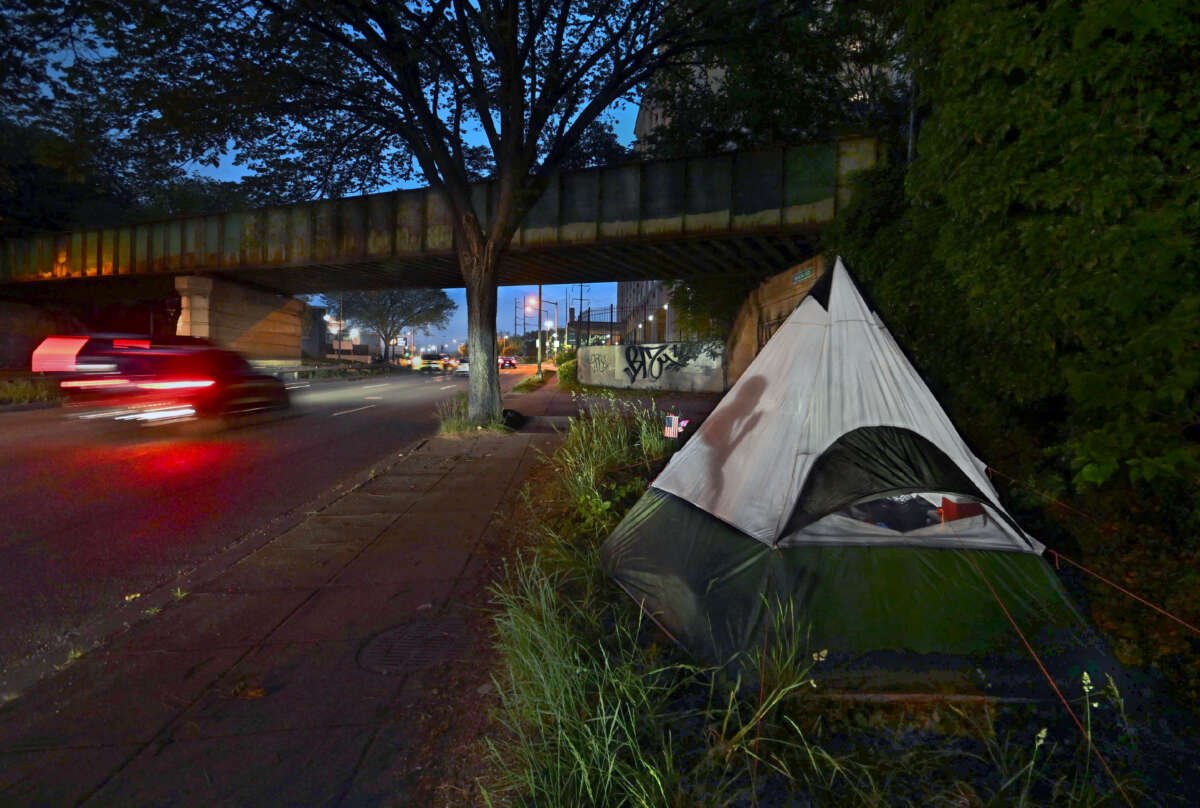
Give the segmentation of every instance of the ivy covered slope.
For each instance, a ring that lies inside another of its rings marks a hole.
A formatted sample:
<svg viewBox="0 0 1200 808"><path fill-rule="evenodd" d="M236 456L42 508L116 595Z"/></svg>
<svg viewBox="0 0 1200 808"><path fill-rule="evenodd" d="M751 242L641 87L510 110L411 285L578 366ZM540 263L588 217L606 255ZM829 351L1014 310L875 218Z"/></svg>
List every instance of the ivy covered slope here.
<svg viewBox="0 0 1200 808"><path fill-rule="evenodd" d="M1011 10L980 2L952 2L914 42L919 51L938 55L924 78L935 101L909 181L914 200L943 212L935 253L969 304L964 313L990 338L981 346L994 366L989 381L996 392L1018 405L1064 394L1069 411L1063 439L1078 483L1101 484L1121 474L1135 481L1197 474L1197 452L1180 441L1182 428L1197 419L1195 409L1200 360L1200 72L1200 6L1167 0L1134 4L1109 0L1089 3L1054 2L1042 13L1032 4Z"/></svg>
<svg viewBox="0 0 1200 808"><path fill-rule="evenodd" d="M1022 483L1009 494L1018 501L1033 490L1069 501L1078 514L1050 507L1046 513L1072 536L1087 562L1186 617L1200 614L1200 445L1184 433L1200 420L1200 252L1200 5L1168 0L1003 4L917 0L910 5L908 40L925 115L913 164L879 169L864 178L862 194L828 240L864 282L885 318L983 457ZM1159 661L1200 694L1196 645L1155 615L1138 616L1098 590L1094 610L1128 663ZM1046 536L1069 554L1073 538Z"/></svg>

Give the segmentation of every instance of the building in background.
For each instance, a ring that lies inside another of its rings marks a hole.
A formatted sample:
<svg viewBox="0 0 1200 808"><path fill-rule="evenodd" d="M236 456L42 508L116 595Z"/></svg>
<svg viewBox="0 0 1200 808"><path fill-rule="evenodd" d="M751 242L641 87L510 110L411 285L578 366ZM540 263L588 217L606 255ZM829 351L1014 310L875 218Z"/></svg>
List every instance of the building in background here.
<svg viewBox="0 0 1200 808"><path fill-rule="evenodd" d="M617 303L620 343L669 341L657 337L657 327L663 327L665 336L665 317L670 311L671 294L661 280L617 282ZM667 118L661 105L644 97L639 106L634 128L635 140L634 149L640 156L645 156L646 137L652 131L665 123ZM662 311L663 317L649 318L652 313Z"/></svg>
<svg viewBox="0 0 1200 808"><path fill-rule="evenodd" d="M617 322L619 330L619 343L666 342L683 339L675 326L670 291L661 280L647 281L619 282L617 289Z"/></svg>

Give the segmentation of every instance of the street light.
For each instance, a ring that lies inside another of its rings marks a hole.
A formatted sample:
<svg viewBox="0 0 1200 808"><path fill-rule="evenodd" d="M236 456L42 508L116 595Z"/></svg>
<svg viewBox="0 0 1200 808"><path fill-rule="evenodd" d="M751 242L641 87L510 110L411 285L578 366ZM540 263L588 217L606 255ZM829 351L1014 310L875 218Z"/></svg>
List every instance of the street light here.
<svg viewBox="0 0 1200 808"><path fill-rule="evenodd" d="M545 300L543 302L543 306L550 305L554 306L554 317L553 324L556 341L557 339L559 317L557 301ZM551 323L548 320L545 327L550 328Z"/></svg>
<svg viewBox="0 0 1200 808"><path fill-rule="evenodd" d="M540 306L537 306L537 312L539 316L539 328L541 327L540 318L545 306L554 306L554 321L546 320L544 324L545 328L549 328L553 326L556 340L557 340L558 324L559 318L557 301L547 300L542 300ZM526 311L529 313L534 313L534 308L537 304L537 299L530 297ZM539 376L541 372L541 333L539 330L539 349L538 370ZM540 296L540 284L539 286L539 298Z"/></svg>

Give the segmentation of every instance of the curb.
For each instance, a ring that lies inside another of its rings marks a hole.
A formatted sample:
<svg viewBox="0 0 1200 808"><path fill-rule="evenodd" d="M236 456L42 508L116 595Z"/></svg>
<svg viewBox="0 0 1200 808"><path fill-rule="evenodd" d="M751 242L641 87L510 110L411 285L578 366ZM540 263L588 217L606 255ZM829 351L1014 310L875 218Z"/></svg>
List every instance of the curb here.
<svg viewBox="0 0 1200 808"><path fill-rule="evenodd" d="M38 401L19 404L0 404L0 413L32 411L37 410L56 408L61 407L61 402L57 400L53 401Z"/></svg>

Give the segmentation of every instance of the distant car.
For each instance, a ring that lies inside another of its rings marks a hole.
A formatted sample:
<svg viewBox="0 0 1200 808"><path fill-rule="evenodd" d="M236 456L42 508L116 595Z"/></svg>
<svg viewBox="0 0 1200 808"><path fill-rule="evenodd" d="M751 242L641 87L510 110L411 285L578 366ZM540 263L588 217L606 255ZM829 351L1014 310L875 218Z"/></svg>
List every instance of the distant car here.
<svg viewBox="0 0 1200 808"><path fill-rule="evenodd" d="M204 343L155 345L144 339L78 336L48 337L35 352L34 366L61 373L60 385L65 406L88 418L100 418L144 424L173 422L202 418L216 418L287 407L290 401L284 384L276 377L256 372L239 354Z"/></svg>
<svg viewBox="0 0 1200 808"><path fill-rule="evenodd" d="M414 368L423 371L433 372L446 370L447 366L442 355L437 353L421 353L414 363Z"/></svg>
<svg viewBox="0 0 1200 808"><path fill-rule="evenodd" d="M500 369L509 368L517 368L517 363L514 357L508 356L500 356L498 361Z"/></svg>
<svg viewBox="0 0 1200 808"><path fill-rule="evenodd" d="M461 359L458 363L453 372L453 375L458 376L469 376L469 361L466 359Z"/></svg>

